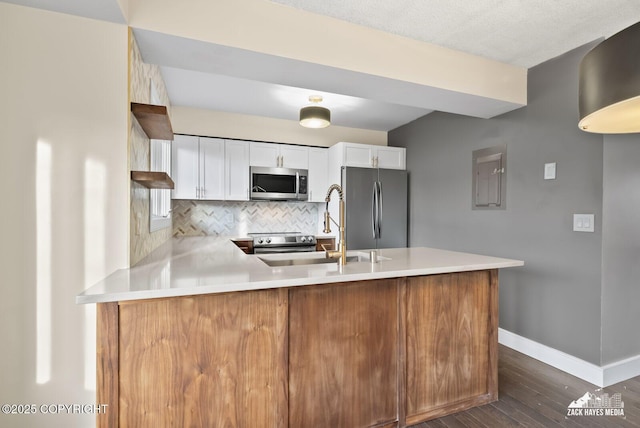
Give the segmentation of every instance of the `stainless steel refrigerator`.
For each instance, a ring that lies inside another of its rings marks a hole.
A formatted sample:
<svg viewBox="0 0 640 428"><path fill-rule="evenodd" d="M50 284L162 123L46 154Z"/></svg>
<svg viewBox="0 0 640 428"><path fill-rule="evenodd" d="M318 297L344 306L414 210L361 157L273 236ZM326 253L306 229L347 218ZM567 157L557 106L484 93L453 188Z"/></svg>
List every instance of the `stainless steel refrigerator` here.
<svg viewBox="0 0 640 428"><path fill-rule="evenodd" d="M346 241L348 250L382 248L395 248L407 246L407 191L408 180L406 171L401 170L342 167L341 185L345 194L346 224Z"/></svg>

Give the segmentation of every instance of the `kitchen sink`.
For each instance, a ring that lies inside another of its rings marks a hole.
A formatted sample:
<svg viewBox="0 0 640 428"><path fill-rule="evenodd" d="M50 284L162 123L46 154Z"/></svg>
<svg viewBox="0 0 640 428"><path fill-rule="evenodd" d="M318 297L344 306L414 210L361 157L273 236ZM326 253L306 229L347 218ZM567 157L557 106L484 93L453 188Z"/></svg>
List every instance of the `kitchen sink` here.
<svg viewBox="0 0 640 428"><path fill-rule="evenodd" d="M269 266L272 267L293 266L318 264L337 263L339 259L333 259L324 257L308 258L301 258L279 259L270 259L259 257L259 259ZM361 261L359 256L347 256L347 263L357 261Z"/></svg>
<svg viewBox="0 0 640 428"><path fill-rule="evenodd" d="M257 257L264 263L271 267L298 266L337 263L338 259L325 258L324 253L318 252L314 252L312 253L280 254L276 255L263 256ZM360 262L369 262L369 254L365 252L354 252L347 255L347 263ZM386 257L378 256L378 260L391 260Z"/></svg>

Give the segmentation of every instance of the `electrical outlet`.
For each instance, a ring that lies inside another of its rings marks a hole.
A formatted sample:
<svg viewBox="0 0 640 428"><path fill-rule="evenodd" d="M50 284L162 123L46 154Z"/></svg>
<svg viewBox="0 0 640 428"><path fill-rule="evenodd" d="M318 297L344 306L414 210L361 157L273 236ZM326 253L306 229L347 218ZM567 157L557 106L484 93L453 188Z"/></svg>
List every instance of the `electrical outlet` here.
<svg viewBox="0 0 640 428"><path fill-rule="evenodd" d="M594 214L573 214L573 231L582 232L594 232Z"/></svg>

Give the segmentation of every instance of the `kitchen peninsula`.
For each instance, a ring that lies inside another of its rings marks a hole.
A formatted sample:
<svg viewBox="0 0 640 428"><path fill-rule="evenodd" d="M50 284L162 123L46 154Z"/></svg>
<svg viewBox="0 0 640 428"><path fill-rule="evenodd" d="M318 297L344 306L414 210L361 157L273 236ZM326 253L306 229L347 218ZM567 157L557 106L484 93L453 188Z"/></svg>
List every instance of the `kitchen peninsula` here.
<svg viewBox="0 0 640 428"><path fill-rule="evenodd" d="M524 265L521 261L427 248L381 249L379 263L371 263L366 252L349 252L349 264L319 263L325 254L249 256L226 238L191 237L172 239L131 269L118 271L76 297L77 303L98 303L98 402L109 404L108 413L98 416L98 426L153 426L402 427L497 400L498 269ZM277 260L288 257L317 259L280 267Z"/></svg>

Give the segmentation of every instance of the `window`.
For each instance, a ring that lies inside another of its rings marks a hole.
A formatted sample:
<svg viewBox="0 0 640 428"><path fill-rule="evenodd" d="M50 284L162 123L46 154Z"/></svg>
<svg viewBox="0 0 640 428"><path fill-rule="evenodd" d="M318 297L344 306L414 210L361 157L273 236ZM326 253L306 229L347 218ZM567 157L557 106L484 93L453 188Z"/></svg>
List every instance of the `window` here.
<svg viewBox="0 0 640 428"><path fill-rule="evenodd" d="M171 190L167 189L150 189L150 204L149 208L150 216L150 232L172 227L171 210ZM171 141L163 140L156 140L152 139L150 142L150 171L158 171L165 172L171 175ZM150 80L150 104L160 105L161 103L155 84Z"/></svg>
<svg viewBox="0 0 640 428"><path fill-rule="evenodd" d="M171 211L171 190L167 189L150 189L150 232L152 232L172 226ZM171 176L171 142L164 140L150 140L150 170L166 172Z"/></svg>

